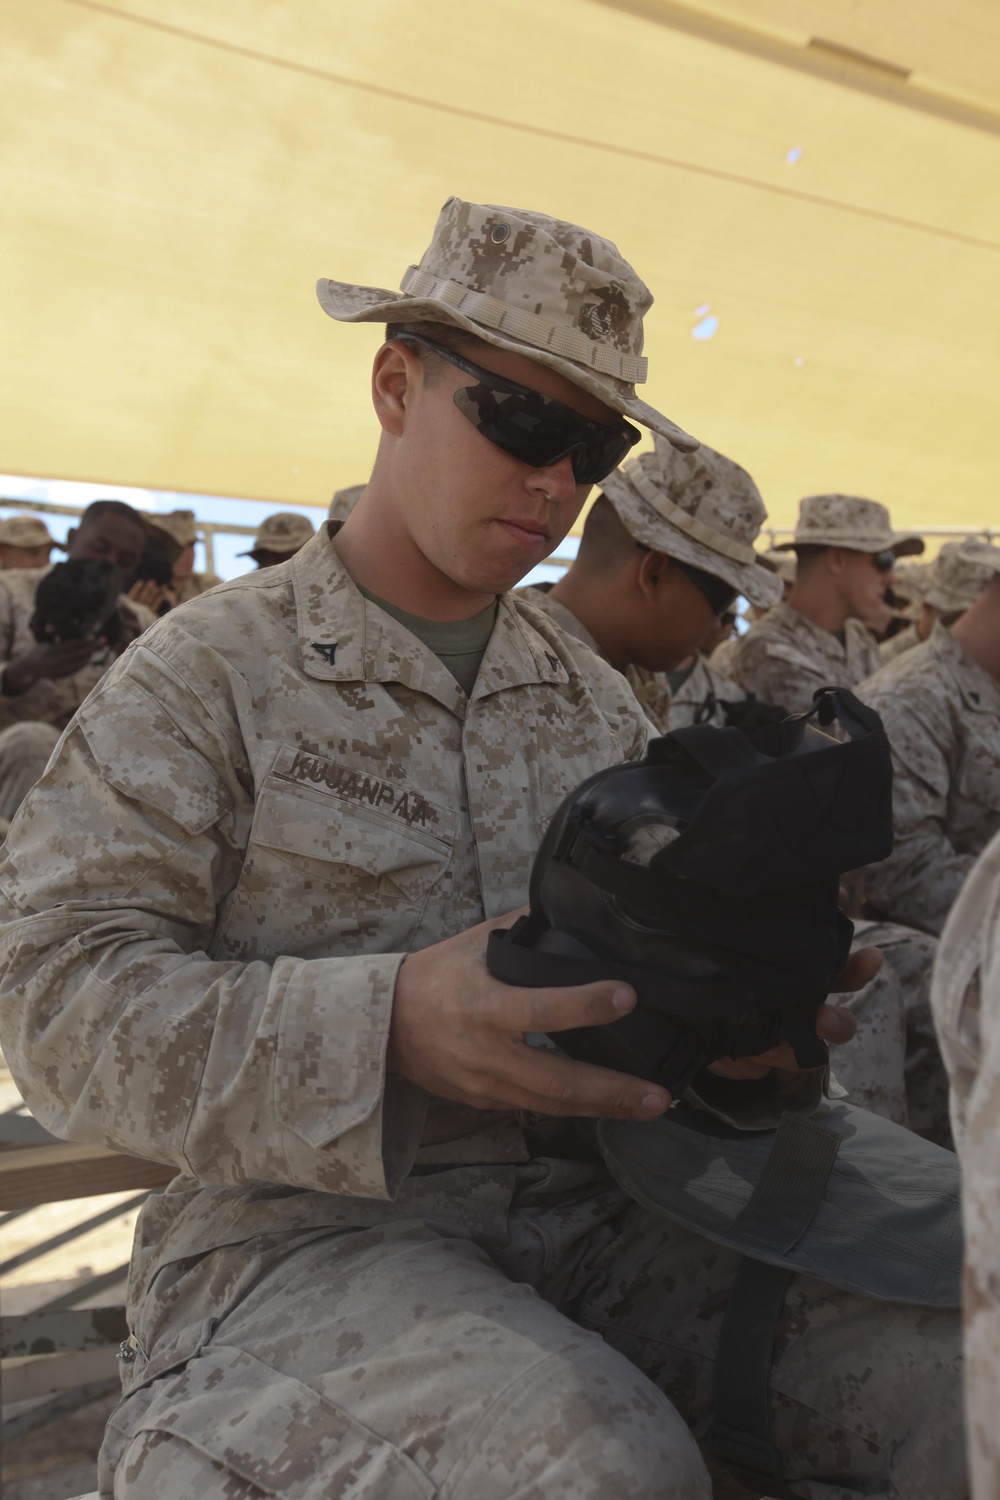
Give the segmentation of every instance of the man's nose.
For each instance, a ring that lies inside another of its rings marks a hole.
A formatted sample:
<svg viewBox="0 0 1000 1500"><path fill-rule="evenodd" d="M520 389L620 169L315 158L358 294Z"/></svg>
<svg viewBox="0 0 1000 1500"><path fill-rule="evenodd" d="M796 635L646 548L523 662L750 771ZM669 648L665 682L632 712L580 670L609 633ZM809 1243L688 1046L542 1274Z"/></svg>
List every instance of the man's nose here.
<svg viewBox="0 0 1000 1500"><path fill-rule="evenodd" d="M529 483L530 487L546 491L552 499L565 499L572 498L579 486L573 469L571 455L566 455L554 464L533 470Z"/></svg>

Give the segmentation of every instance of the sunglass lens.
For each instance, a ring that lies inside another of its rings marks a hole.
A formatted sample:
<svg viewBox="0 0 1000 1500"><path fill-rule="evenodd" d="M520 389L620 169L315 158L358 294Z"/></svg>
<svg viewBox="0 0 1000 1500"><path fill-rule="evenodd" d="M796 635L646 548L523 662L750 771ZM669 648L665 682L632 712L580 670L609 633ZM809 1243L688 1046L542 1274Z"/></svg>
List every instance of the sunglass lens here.
<svg viewBox="0 0 1000 1500"><path fill-rule="evenodd" d="M547 467L570 455L577 483L597 483L618 465L641 435L627 424L608 426L592 422L553 398L528 390L516 393L498 392L482 384L459 387L452 396L456 406L490 442L531 467Z"/></svg>

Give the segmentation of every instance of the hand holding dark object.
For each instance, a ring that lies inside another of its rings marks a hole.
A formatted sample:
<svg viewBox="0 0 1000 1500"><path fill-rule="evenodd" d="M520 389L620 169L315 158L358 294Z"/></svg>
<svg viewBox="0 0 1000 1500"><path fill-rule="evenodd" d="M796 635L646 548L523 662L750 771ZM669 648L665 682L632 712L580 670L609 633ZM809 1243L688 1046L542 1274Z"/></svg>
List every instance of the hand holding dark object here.
<svg viewBox="0 0 1000 1500"><path fill-rule="evenodd" d="M88 637L103 639L109 646L116 643L122 628L116 607L122 584L122 574L109 561L84 558L73 558L52 568L39 582L35 595L35 607L29 623L32 634L40 644L75 641Z"/></svg>
<svg viewBox="0 0 1000 1500"><path fill-rule="evenodd" d="M3 673L3 693L7 696L18 696L26 691L36 682L43 679L57 680L71 676L88 664L98 644L93 634L80 639L39 644L30 651L8 663Z"/></svg>
<svg viewBox="0 0 1000 1500"><path fill-rule="evenodd" d="M511 986L490 976L484 959L489 932L511 923L519 913L513 913L406 956L397 978L387 1066L437 1096L485 1110L525 1109L551 1116L606 1117L652 1119L670 1105L670 1093L639 1078L574 1060L560 1053L527 1044L525 1034L608 1024L634 1008L635 994L628 986L606 981L576 987L533 989Z"/></svg>
<svg viewBox="0 0 1000 1500"><path fill-rule="evenodd" d="M735 1080L761 1078L774 1067L787 1071L804 1071L798 1067L791 1044L783 1040L775 1047L757 1057L735 1059L729 1058L718 1060L708 1065L709 1071L720 1077ZM880 971L884 957L877 947L865 946L852 953L844 970L837 976L832 993L839 995L860 990ZM816 1014L816 1035L825 1043L842 1044L850 1040L857 1032L857 1020L854 1014L844 1007L824 1003Z"/></svg>

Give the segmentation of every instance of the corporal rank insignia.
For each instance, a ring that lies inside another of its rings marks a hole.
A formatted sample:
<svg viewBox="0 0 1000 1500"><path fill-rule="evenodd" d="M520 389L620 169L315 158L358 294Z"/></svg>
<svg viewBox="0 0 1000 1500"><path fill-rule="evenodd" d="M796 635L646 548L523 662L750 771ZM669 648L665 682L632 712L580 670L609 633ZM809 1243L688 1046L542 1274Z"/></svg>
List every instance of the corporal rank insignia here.
<svg viewBox="0 0 1000 1500"><path fill-rule="evenodd" d="M329 665L333 665L335 661L335 656L338 643L323 643L313 642L311 645L312 649L319 653Z"/></svg>

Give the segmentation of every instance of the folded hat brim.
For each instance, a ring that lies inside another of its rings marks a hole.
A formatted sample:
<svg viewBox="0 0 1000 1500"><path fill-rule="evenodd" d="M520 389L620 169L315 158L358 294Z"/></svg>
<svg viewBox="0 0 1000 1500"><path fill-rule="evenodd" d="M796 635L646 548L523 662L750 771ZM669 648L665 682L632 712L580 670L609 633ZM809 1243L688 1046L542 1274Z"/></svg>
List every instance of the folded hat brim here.
<svg viewBox="0 0 1000 1500"><path fill-rule="evenodd" d="M463 329L493 346L521 354L554 370L616 411L661 435L681 452L692 452L700 446L699 441L634 394L634 388L609 376L603 377L572 360L480 324L437 299L413 297L379 288L358 286L322 278L317 283L317 297L325 313L338 321L400 323L423 321L443 322Z"/></svg>

